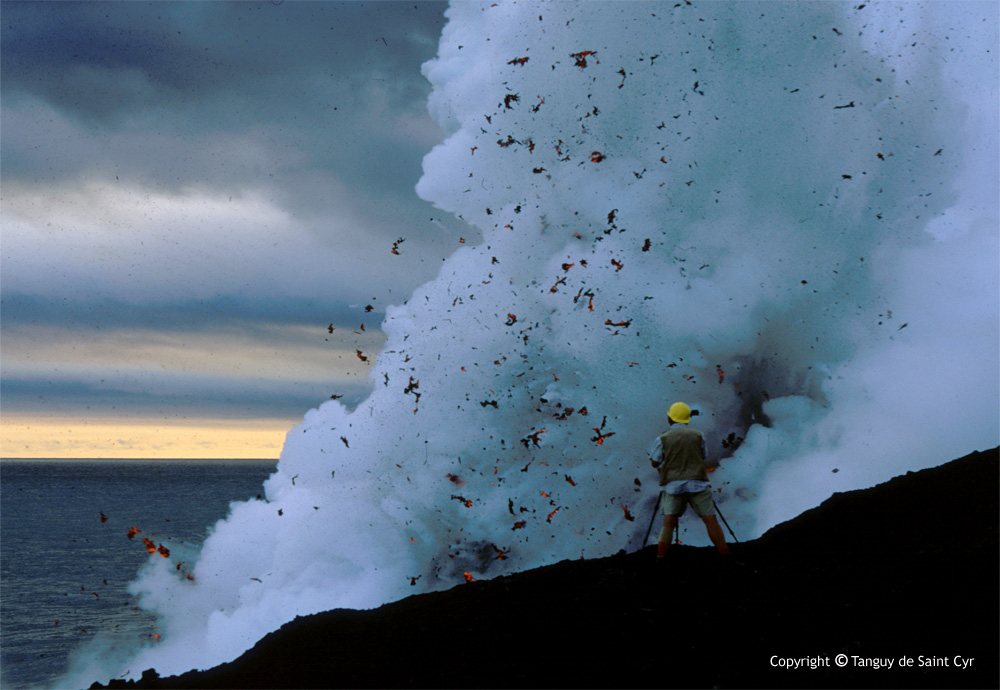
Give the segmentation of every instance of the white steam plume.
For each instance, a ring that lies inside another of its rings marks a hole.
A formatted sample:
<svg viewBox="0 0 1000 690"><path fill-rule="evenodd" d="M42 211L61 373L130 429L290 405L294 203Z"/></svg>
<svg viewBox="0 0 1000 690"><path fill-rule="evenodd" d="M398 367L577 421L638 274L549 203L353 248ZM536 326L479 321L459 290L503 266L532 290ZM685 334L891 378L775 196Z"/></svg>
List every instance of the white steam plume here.
<svg viewBox="0 0 1000 690"><path fill-rule="evenodd" d="M162 559L152 559L132 588L163 619L162 638L108 675L154 667L164 674L227 662L293 616L338 607L370 607L404 596L570 558L601 556L640 546L657 488L644 452L676 399L692 403L708 440L717 503L743 541L838 491L858 488L998 442L996 3L691 3L681 2L457 3L450 7L437 58L423 68L433 87L429 106L448 138L427 155L417 193L480 229L483 242L456 251L433 280L386 314L387 345L372 367L373 394L354 411L326 402L290 432L264 500L237 504L206 541L189 582ZM684 523L686 542L707 544L700 525Z"/></svg>

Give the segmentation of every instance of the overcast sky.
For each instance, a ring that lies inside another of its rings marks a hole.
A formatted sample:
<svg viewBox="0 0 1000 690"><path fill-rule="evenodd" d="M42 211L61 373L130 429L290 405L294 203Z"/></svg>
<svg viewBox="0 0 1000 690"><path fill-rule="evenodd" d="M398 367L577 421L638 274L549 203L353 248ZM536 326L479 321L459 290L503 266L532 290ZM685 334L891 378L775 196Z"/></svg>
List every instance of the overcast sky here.
<svg viewBox="0 0 1000 690"><path fill-rule="evenodd" d="M308 410L336 394L356 403L367 390L370 361L383 341L378 329L387 305L405 301L415 286L434 278L441 262L471 231L415 196L422 158L443 136L425 110L430 87L419 68L435 54L446 4L435 2L2 2L2 241L1 248L3 457L276 456L285 432Z"/></svg>

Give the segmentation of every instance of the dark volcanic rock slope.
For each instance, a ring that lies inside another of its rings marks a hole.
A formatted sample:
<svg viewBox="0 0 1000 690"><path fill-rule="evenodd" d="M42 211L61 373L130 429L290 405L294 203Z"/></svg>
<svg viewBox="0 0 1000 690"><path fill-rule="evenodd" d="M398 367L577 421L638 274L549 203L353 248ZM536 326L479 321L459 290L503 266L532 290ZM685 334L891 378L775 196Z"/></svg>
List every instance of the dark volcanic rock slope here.
<svg viewBox="0 0 1000 690"><path fill-rule="evenodd" d="M151 670L138 682L112 681L112 688L559 687L997 687L1000 680L998 618L998 453L996 449L902 476L870 489L839 494L755 540L734 546L735 564L721 559L710 549L675 546L666 569L654 565L655 548L589 561L566 561L518 574L413 597L368 611L339 610L298 618L269 635L235 661L210 670L161 679Z"/></svg>

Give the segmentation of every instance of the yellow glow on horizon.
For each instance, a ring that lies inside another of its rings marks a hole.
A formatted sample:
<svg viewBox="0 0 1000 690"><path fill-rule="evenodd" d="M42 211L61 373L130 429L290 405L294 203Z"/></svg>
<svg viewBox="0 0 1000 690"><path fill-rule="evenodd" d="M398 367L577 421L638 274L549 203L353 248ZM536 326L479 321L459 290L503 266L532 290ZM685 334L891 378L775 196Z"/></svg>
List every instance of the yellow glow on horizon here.
<svg viewBox="0 0 1000 690"><path fill-rule="evenodd" d="M273 419L234 420L226 419L121 419L10 417L5 414L0 423L0 457L6 458L181 459L277 459L288 431L301 420Z"/></svg>

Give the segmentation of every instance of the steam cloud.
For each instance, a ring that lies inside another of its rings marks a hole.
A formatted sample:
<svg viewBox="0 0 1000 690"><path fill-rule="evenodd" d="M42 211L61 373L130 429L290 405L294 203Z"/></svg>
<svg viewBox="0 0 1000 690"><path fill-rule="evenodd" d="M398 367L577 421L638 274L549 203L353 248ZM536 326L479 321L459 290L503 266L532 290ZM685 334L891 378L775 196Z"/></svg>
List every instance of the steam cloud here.
<svg viewBox="0 0 1000 690"><path fill-rule="evenodd" d="M740 539L749 539L838 491L860 488L998 442L996 4L682 3L458 3L450 7L437 58L423 67L433 86L429 106L448 138L426 156L417 194L481 230L482 242L463 246L404 304L386 312L387 345L372 366L373 393L355 411L328 401L290 432L264 499L237 503L204 544L188 582L163 558L152 558L131 588L162 619L161 638L122 663L88 654L83 678L156 668L165 675L228 661L293 616L338 607L372 607L397 598L566 559L596 557L640 546L658 488L645 454L672 401L685 400L702 413L694 421L707 435L717 502ZM707 543L699 524L682 534L687 543Z"/></svg>

